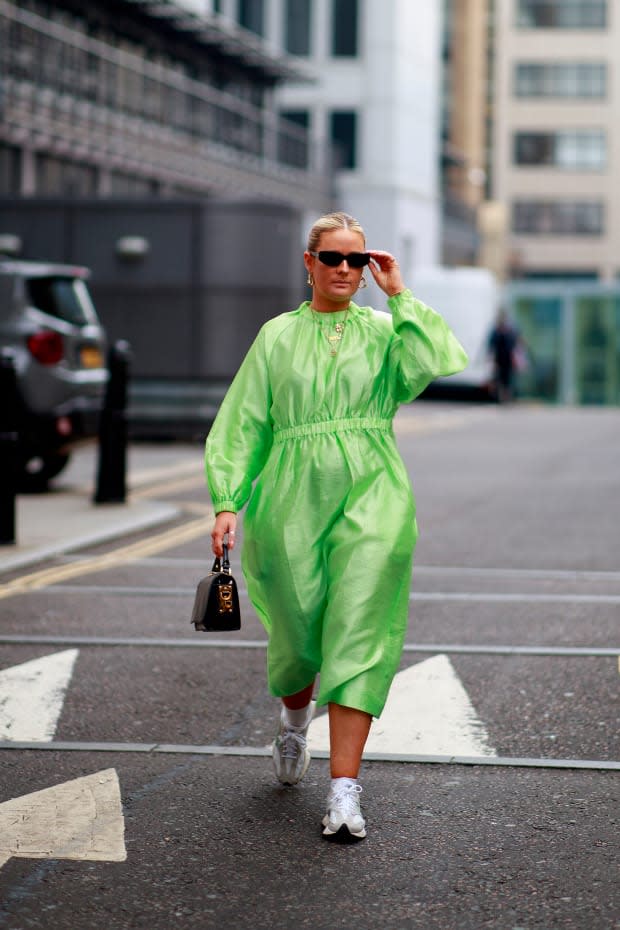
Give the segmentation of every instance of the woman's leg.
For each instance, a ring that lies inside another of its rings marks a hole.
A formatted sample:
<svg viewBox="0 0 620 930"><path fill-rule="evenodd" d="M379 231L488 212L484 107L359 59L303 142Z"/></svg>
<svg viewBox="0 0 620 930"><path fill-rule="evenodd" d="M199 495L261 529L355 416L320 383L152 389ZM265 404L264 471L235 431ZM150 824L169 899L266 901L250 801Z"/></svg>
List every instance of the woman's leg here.
<svg viewBox="0 0 620 930"><path fill-rule="evenodd" d="M314 711L312 697L314 681L300 691L282 698L282 706L278 731L272 747L272 755L276 776L281 783L291 785L296 784L303 778L310 761L310 754L306 744L307 733Z"/></svg>
<svg viewBox="0 0 620 930"><path fill-rule="evenodd" d="M310 685L295 694L281 698L284 704L289 710L299 710L308 706L311 700L314 686L314 680Z"/></svg>
<svg viewBox="0 0 620 930"><path fill-rule="evenodd" d="M326 838L346 841L361 840L366 836L365 822L360 809L360 793L362 789L357 780L363 751L368 735L372 719L371 715L358 709L329 702L331 789L327 799L327 810L322 822L323 826L323 834Z"/></svg>
<svg viewBox="0 0 620 930"><path fill-rule="evenodd" d="M332 778L339 778L343 777L356 779L358 775L363 751L369 732L372 719L371 715L360 710L329 702L330 746L330 765Z"/></svg>

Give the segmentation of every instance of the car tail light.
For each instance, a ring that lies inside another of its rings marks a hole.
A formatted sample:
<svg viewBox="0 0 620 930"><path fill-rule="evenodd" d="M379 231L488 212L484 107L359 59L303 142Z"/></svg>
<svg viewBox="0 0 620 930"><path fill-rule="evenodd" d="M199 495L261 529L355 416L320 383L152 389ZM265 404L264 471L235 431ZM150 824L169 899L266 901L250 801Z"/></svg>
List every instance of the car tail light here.
<svg viewBox="0 0 620 930"><path fill-rule="evenodd" d="M61 416L56 421L56 430L58 434L63 437L69 437L72 432L72 424L70 418L66 416Z"/></svg>
<svg viewBox="0 0 620 930"><path fill-rule="evenodd" d="M42 330L29 336L27 342L28 349L34 358L42 365L54 365L61 361L64 355L64 347L62 335L56 332L49 330Z"/></svg>

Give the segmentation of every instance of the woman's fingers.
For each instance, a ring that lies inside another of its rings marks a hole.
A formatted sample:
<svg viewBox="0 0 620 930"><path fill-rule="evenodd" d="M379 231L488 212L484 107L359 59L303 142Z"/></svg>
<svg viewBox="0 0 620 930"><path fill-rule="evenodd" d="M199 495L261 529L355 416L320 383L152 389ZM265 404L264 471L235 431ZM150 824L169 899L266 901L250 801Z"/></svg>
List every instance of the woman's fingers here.
<svg viewBox="0 0 620 930"><path fill-rule="evenodd" d="M389 296L398 293L404 289L400 269L396 258L390 253L384 251L374 250L369 250L371 260L369 267L374 279L380 288Z"/></svg>
<svg viewBox="0 0 620 930"><path fill-rule="evenodd" d="M233 549L235 544L236 534L236 514L228 512L220 512L216 517L214 527L211 534L212 542L212 548L215 555L219 557L223 556L223 547L224 537L227 536L227 544L229 549Z"/></svg>

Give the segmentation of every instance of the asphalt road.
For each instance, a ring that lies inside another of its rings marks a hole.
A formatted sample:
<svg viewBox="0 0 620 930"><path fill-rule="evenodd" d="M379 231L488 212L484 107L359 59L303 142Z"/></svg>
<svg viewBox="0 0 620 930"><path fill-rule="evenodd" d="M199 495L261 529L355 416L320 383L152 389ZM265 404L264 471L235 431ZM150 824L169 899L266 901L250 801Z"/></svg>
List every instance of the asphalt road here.
<svg viewBox="0 0 620 930"><path fill-rule="evenodd" d="M398 679L402 703L388 717L393 728L370 750L361 774L368 838L356 846L335 846L321 840L319 824L328 783L328 763L320 747L302 786L285 790L273 780L268 754L278 708L264 687L265 638L242 590L243 631L223 637L195 634L188 623L194 587L208 563L209 502L199 475L174 482L174 463L200 459L195 446L137 447L133 454L152 475L139 492L177 505L180 512L170 524L82 549L0 577L0 726L8 714L10 671L36 659L19 705L24 712L0 745L0 864L0 928L72 930L203 928L418 928L422 930L535 930L620 928L618 853L620 742L619 664L620 640L620 418L617 411L528 407L499 408L419 403L399 414L396 432L415 490L421 534L412 589L410 629ZM52 655L67 669L65 683L36 703ZM63 786L100 774L102 793L117 778L120 800L86 787L64 797ZM52 733L28 739L30 700L34 726L57 704ZM89 824L86 837L72 826L79 814ZM124 830L126 858L119 856L119 831ZM471 740L471 753L457 740L465 732ZM78 468L62 481L82 481ZM418 703L431 696L423 717ZM90 841L101 824L99 845Z"/></svg>

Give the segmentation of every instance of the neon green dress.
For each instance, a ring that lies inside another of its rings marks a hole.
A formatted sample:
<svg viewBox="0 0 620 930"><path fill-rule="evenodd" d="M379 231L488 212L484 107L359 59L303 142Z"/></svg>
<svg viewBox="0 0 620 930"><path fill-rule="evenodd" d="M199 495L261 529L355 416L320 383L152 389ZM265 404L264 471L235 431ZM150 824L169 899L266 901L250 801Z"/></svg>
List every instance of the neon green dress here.
<svg viewBox="0 0 620 930"><path fill-rule="evenodd" d="M380 716L400 659L407 622L413 551L417 537L414 500L406 471L396 445L391 421L399 405L416 397L435 378L460 371L467 363L466 354L441 317L406 291L388 300L392 315L350 303L348 311L318 314L306 303L267 322L261 329L229 389L206 442L206 474L215 511L238 511L250 500L245 518L242 566L250 598L268 634L268 678L271 694L282 697L302 690L320 673L318 704L334 702ZM344 321L340 342L334 327Z"/></svg>

